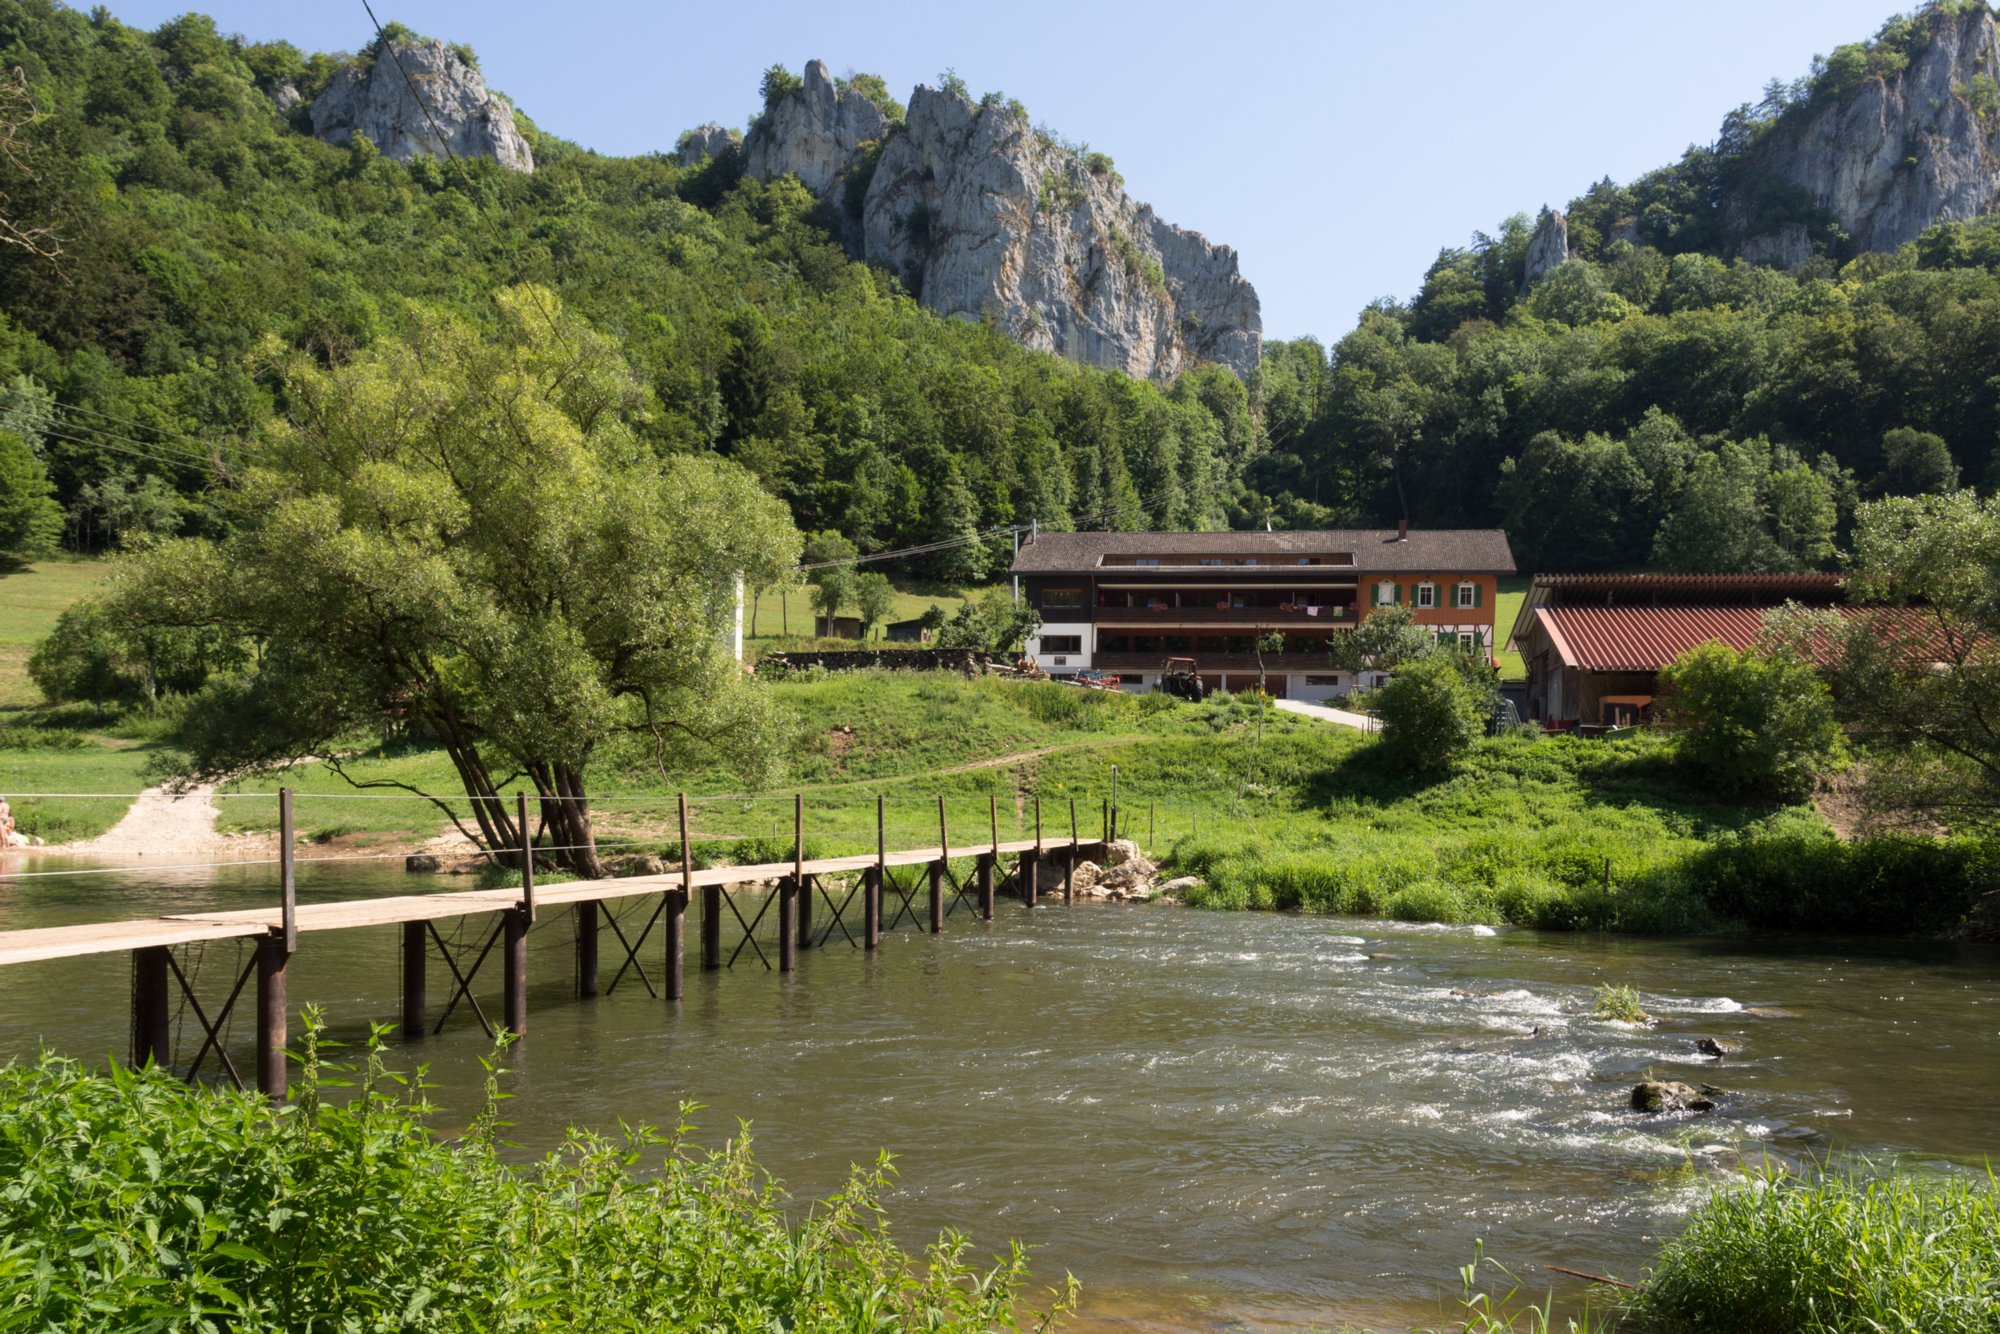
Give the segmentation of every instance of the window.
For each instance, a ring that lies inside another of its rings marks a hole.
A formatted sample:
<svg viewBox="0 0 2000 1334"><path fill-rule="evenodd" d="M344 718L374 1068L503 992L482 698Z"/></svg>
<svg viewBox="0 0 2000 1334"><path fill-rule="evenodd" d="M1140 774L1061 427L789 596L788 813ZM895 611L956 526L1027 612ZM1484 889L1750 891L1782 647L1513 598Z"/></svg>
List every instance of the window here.
<svg viewBox="0 0 2000 1334"><path fill-rule="evenodd" d="M1046 653L1077 653L1082 651L1082 635L1043 635L1041 639L1042 651Z"/></svg>
<svg viewBox="0 0 2000 1334"><path fill-rule="evenodd" d="M1219 567L1223 566L1225 562L1219 558L1201 558L1199 564L1204 567Z"/></svg>
<svg viewBox="0 0 2000 1334"><path fill-rule="evenodd" d="M1475 608L1480 605L1479 588L1477 584L1471 581L1464 581L1457 584L1455 605L1459 608Z"/></svg>
<svg viewBox="0 0 2000 1334"><path fill-rule="evenodd" d="M1397 586L1393 581L1383 580L1374 585L1374 606L1388 606L1395 605L1398 600L1398 591Z"/></svg>
<svg viewBox="0 0 2000 1334"><path fill-rule="evenodd" d="M1337 687L1342 684L1342 677L1335 675L1317 675L1307 674L1304 681L1307 686L1328 687Z"/></svg>
<svg viewBox="0 0 2000 1334"><path fill-rule="evenodd" d="M1436 586L1429 582L1419 583L1416 592L1416 600L1415 605L1420 609L1428 609L1436 607Z"/></svg>
<svg viewBox="0 0 2000 1334"><path fill-rule="evenodd" d="M1470 632L1460 632L1457 637L1460 649L1468 654L1472 652L1475 646L1476 636Z"/></svg>
<svg viewBox="0 0 2000 1334"><path fill-rule="evenodd" d="M1046 588L1041 592L1040 605L1043 609L1081 609L1083 605L1083 590L1075 588Z"/></svg>
<svg viewBox="0 0 2000 1334"><path fill-rule="evenodd" d="M1133 563L1135 566L1146 567L1157 567L1161 564L1159 558L1136 558Z"/></svg>

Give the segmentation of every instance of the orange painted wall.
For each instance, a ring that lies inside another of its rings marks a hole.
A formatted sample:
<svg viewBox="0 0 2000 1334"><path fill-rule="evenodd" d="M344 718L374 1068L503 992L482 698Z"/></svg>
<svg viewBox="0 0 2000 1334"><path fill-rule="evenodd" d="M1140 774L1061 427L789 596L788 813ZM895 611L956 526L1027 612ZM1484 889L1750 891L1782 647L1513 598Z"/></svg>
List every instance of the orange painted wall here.
<svg viewBox="0 0 2000 1334"><path fill-rule="evenodd" d="M1400 598L1398 604L1411 610L1417 623L1425 625L1493 625L1498 595L1497 576L1489 574L1467 575L1434 573L1384 575L1380 574L1364 575L1359 581L1359 601L1364 615L1374 610L1374 586L1383 579L1391 579L1399 585ZM1459 608L1452 605L1457 585L1469 579L1480 587L1480 605L1472 608ZM1415 604L1417 585L1427 580L1436 583L1440 605L1431 609L1418 609Z"/></svg>

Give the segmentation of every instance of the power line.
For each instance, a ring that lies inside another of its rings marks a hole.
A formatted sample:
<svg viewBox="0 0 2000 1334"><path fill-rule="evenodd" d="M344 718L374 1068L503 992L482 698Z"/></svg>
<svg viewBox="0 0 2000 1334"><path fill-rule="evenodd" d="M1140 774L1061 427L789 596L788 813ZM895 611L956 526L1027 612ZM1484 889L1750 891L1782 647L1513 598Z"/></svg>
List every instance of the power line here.
<svg viewBox="0 0 2000 1334"><path fill-rule="evenodd" d="M207 439L169 428L126 417L122 417L80 404L67 403L61 400L50 400L55 407L71 412L79 412L124 426L152 432L156 434L186 441L203 449L224 447L221 441Z"/></svg>
<svg viewBox="0 0 2000 1334"><path fill-rule="evenodd" d="M69 417L62 417L61 423L73 430L104 439L160 452L167 457L183 458L193 465L211 466L218 461L218 456L185 449L167 442L143 440L119 434L98 426Z"/></svg>
<svg viewBox="0 0 2000 1334"><path fill-rule="evenodd" d="M163 456L93 438L71 435L49 428L44 434L48 437L89 448L100 449L133 457L167 467L183 469L206 469L222 480L226 480L215 465L181 457Z"/></svg>

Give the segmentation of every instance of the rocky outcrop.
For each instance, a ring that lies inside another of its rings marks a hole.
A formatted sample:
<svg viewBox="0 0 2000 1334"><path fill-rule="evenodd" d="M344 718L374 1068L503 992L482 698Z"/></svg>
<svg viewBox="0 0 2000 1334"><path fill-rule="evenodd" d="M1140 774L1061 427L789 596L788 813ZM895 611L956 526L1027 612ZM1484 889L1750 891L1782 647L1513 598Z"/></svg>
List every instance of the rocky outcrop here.
<svg viewBox="0 0 2000 1334"><path fill-rule="evenodd" d="M1543 206L1526 250L1523 284L1523 290L1570 259L1567 219L1564 214Z"/></svg>
<svg viewBox="0 0 2000 1334"><path fill-rule="evenodd" d="M673 157L674 164L683 167L693 167L708 159L720 157L739 148L741 144L741 135L736 131L710 122L683 133L678 142Z"/></svg>
<svg viewBox="0 0 2000 1334"><path fill-rule="evenodd" d="M792 174L818 197L839 204L847 173L862 163L872 146L879 144L891 125L882 110L859 91L837 85L823 61L813 60L806 64L802 86L779 97L754 124L744 143L746 173L761 182Z"/></svg>
<svg viewBox="0 0 2000 1334"><path fill-rule="evenodd" d="M1696 1087L1677 1081L1646 1080L1634 1087L1628 1101L1633 1110L1655 1115L1688 1112L1708 1112L1716 1107L1716 1100L1724 1091L1706 1084Z"/></svg>
<svg viewBox="0 0 2000 1334"><path fill-rule="evenodd" d="M745 141L745 171L761 181L790 173L832 205L851 254L897 273L928 310L949 317L990 322L1020 342L1077 361L1163 382L1202 362L1218 362L1243 375L1255 367L1261 350L1261 315L1257 294L1239 272L1236 252L1159 219L1150 207L1133 201L1107 158L1083 155L1035 131L1017 107L972 101L956 91L917 88L903 125L892 125L866 97L835 85L820 62L811 63L803 86L777 98Z"/></svg>
<svg viewBox="0 0 2000 1334"><path fill-rule="evenodd" d="M371 55L346 65L313 102L310 112L314 135L331 144L346 145L357 134L366 136L383 155L402 162L422 156L488 157L507 169L531 173L534 165L531 148L515 126L511 105L488 90L478 69L442 41L426 39L394 43L378 42Z"/></svg>
<svg viewBox="0 0 2000 1334"><path fill-rule="evenodd" d="M2000 52L1993 16L1983 4L1956 15L1932 14L1927 39L1902 71L1886 78L1871 78L1821 106L1792 113L1752 149L1751 167L1798 188L1814 206L1827 210L1861 251L1891 251L1940 221L1971 219L1993 209L2000 200ZM1747 234L1738 251L1747 258L1790 265L1810 256L1811 246L1805 227L1791 225ZM1757 225L1747 216L1741 224L1749 231Z"/></svg>

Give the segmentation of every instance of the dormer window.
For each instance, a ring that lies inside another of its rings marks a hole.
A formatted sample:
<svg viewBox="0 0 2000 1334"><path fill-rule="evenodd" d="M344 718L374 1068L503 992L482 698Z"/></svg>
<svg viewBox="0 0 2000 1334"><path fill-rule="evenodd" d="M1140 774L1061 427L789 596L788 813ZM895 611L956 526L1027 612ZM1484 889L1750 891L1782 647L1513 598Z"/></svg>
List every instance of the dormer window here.
<svg viewBox="0 0 2000 1334"><path fill-rule="evenodd" d="M1437 586L1433 583L1427 581L1419 584L1416 590L1416 607L1420 609L1431 609L1437 606Z"/></svg>

